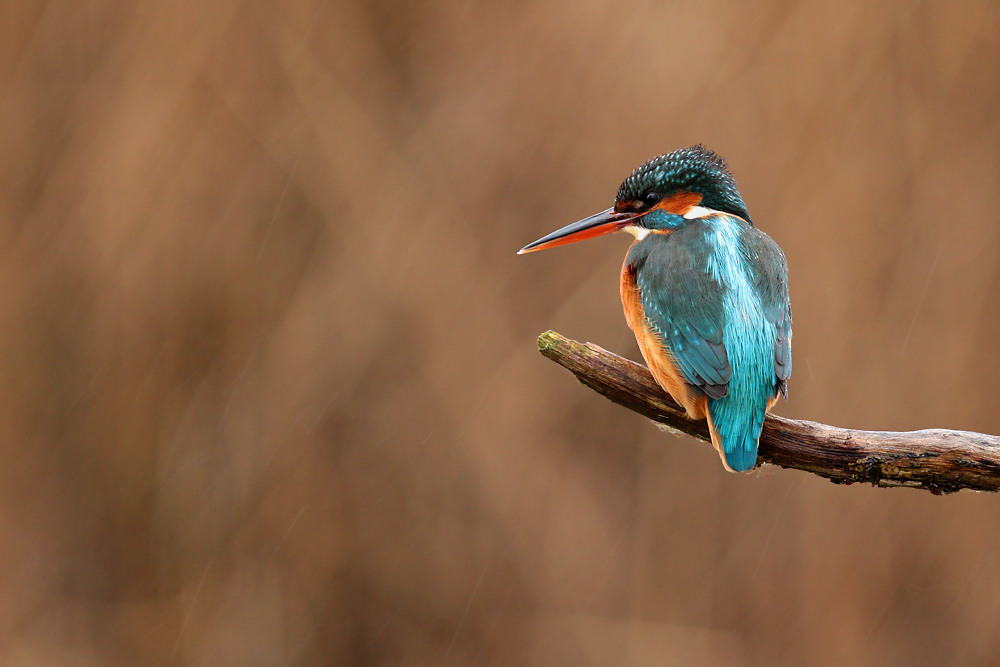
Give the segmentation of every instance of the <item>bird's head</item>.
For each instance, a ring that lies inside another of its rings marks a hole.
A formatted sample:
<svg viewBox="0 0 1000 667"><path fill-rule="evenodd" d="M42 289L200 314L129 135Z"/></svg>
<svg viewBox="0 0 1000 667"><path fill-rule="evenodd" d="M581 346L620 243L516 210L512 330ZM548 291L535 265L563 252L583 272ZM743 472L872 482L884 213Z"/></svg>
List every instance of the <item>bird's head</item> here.
<svg viewBox="0 0 1000 667"><path fill-rule="evenodd" d="M690 218L702 217L716 211L737 216L753 224L724 160L712 151L700 145L667 153L651 160L639 167L621 184L613 207L560 229L524 247L519 254L579 241L624 229L641 239L650 232L670 232Z"/></svg>

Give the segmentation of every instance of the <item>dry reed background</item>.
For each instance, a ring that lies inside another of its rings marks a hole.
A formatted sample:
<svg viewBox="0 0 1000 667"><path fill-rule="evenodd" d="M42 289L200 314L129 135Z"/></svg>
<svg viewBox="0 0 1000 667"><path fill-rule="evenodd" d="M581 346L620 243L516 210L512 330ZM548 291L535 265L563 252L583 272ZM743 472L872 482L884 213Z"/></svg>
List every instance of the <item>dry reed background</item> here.
<svg viewBox="0 0 1000 667"><path fill-rule="evenodd" d="M986 665L1000 660L1000 497L840 487L792 470L727 475L710 447L674 438L593 394L535 352L534 336L548 328L639 358L617 302L617 272L629 242L617 237L519 258L515 249L558 226L607 207L630 168L659 153L702 141L728 158L756 222L784 247L791 266L796 365L784 414L863 429L944 427L1000 433L1000 379L1000 9L994 1L693 3L203 2L136 3L92 0L79 3L10 2L0 12L0 399L0 663L7 665Z"/></svg>

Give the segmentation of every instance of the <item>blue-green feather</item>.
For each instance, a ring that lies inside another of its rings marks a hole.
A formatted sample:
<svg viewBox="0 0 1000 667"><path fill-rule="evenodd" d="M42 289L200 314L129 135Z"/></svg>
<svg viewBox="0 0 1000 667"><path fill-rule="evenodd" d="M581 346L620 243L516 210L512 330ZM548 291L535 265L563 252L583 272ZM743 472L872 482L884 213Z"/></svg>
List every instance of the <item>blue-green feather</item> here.
<svg viewBox="0 0 1000 667"><path fill-rule="evenodd" d="M737 216L752 224L752 221L737 187L735 180L729 172L725 162L719 155L700 144L692 147L674 151L650 160L633 171L620 187L616 197L617 201L625 202L641 199L644 193L652 190L665 197L677 192L687 191L698 193L703 197L701 205L708 208Z"/></svg>
<svg viewBox="0 0 1000 667"><path fill-rule="evenodd" d="M671 234L651 234L632 248L628 260L635 273L646 317L653 330L659 333L686 381L706 393L709 411L729 467L740 472L756 465L757 446L768 401L782 390L791 370L790 333L791 322L784 257L777 245L761 232L735 216L721 214L701 219L677 221Z"/></svg>
<svg viewBox="0 0 1000 667"><path fill-rule="evenodd" d="M674 216L680 221L672 235L651 234L633 246L627 261L634 271L646 318L652 330L662 338L683 377L688 383L701 389L709 396L724 397L732 372L723 343L723 304L721 291L706 277L705 268L710 250L705 241L706 227L701 223Z"/></svg>

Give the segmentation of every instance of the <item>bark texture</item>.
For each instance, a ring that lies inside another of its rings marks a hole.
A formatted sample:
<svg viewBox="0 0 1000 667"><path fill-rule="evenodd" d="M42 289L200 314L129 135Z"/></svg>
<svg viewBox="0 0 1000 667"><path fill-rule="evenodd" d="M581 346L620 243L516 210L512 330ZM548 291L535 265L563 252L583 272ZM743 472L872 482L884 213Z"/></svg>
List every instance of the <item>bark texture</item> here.
<svg viewBox="0 0 1000 667"><path fill-rule="evenodd" d="M901 486L924 489L936 494L953 492L963 489L994 491L1000 489L1000 437L979 433L937 429L903 432L862 431L791 419L769 414L765 422L759 446L758 462L811 472L839 484L862 482L885 487ZM544 356L568 369L584 384L612 401L669 428L709 441L706 422L689 420L681 407L662 390L644 366L616 355L595 345L572 340L549 330L538 338L539 350Z"/></svg>

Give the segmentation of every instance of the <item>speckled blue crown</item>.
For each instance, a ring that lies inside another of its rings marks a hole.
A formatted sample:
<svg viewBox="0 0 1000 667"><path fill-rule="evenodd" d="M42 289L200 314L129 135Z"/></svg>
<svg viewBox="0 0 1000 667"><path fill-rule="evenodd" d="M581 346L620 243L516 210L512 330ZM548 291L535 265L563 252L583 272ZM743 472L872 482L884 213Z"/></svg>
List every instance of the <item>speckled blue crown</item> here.
<svg viewBox="0 0 1000 667"><path fill-rule="evenodd" d="M636 168L620 186L615 200L621 202L640 200L647 192L656 192L665 198L678 192L689 191L703 195L701 206L739 216L752 225L751 219L737 187L736 181L728 170L725 160L721 156L699 144L693 147L677 150L657 157Z"/></svg>

